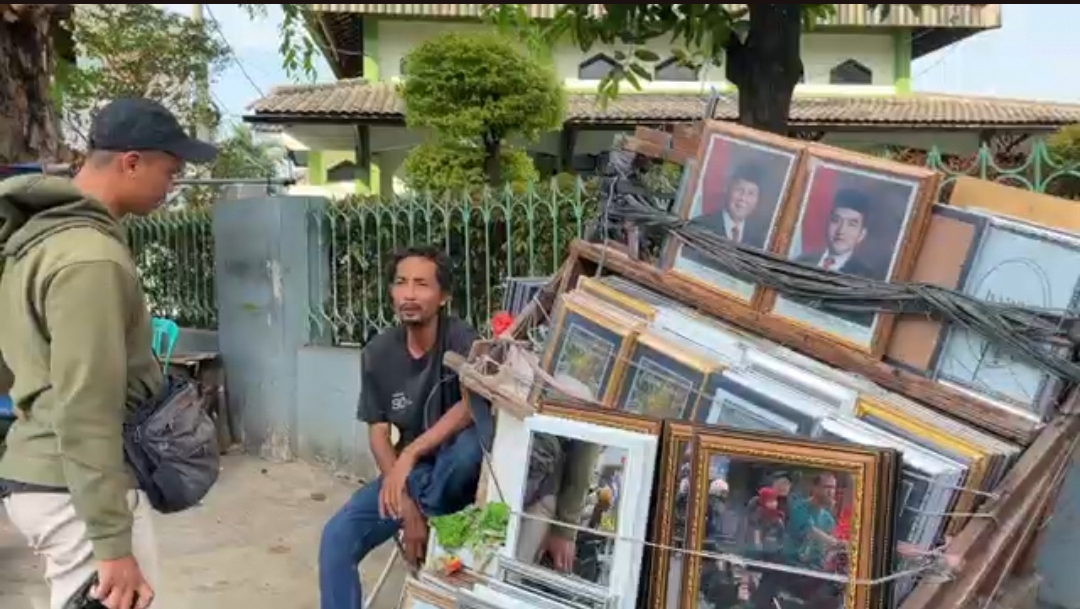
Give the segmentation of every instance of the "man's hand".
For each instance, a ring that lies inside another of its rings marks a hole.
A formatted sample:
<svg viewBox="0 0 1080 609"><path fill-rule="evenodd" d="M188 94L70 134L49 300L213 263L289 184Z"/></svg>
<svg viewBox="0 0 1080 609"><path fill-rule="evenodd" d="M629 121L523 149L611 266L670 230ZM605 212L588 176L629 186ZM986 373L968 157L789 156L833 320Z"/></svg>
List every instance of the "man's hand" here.
<svg viewBox="0 0 1080 609"><path fill-rule="evenodd" d="M574 541L549 533L545 538L542 552L551 557L554 568L563 572L570 572L573 568L576 551L576 545Z"/></svg>
<svg viewBox="0 0 1080 609"><path fill-rule="evenodd" d="M154 597L154 591L144 577L136 560L131 556L120 559L101 561L98 566L98 584L91 592L91 596L98 600L108 609L148 609Z"/></svg>
<svg viewBox="0 0 1080 609"><path fill-rule="evenodd" d="M416 461L409 451L405 450L397 459L389 473L383 479L379 497L380 515L385 518L403 519L403 510L404 499L408 499L406 495L406 484L408 477L414 466Z"/></svg>
<svg viewBox="0 0 1080 609"><path fill-rule="evenodd" d="M409 496L405 496L402 501L402 527L403 531L402 542L405 558L414 568L418 568L426 553L426 545L428 538L428 528L426 520L422 512Z"/></svg>

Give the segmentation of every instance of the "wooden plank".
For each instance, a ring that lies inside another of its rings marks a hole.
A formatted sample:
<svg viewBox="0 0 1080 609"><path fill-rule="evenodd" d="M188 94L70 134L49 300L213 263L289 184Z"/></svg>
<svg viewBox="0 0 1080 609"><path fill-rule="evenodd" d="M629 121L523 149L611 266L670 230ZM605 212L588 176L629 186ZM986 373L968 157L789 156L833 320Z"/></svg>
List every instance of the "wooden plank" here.
<svg viewBox="0 0 1080 609"><path fill-rule="evenodd" d="M606 270L620 275L716 317L836 367L866 377L887 389L932 406L975 425L1024 444L1030 443L1039 429L1032 421L968 396L927 378L870 358L864 353L843 347L779 319L745 307L736 306L726 300L718 298L706 289L654 266L632 260L615 249L577 239L571 246L571 254L595 267L601 265Z"/></svg>
<svg viewBox="0 0 1080 609"><path fill-rule="evenodd" d="M1065 478L1072 450L1066 455L1059 455L1058 460L1053 467L1054 475L1038 492L1038 498L1027 513L1017 520L1019 526L1002 544L1003 551L997 554L989 553L981 563L989 566L986 571L986 581L980 582L979 591L981 597L992 599L998 597L1007 580L1012 576L1018 563L1026 553L1029 542L1036 538L1043 521L1038 515L1045 513L1047 508L1053 505L1057 490ZM964 602L961 599L955 602Z"/></svg>
<svg viewBox="0 0 1080 609"><path fill-rule="evenodd" d="M492 407L508 413L518 418L524 418L536 413L536 409L525 400L520 397L510 388L500 385L493 376L482 374L467 362L466 358L457 353L446 352L443 359L444 365L453 370L458 374L460 381L466 389L480 396L489 401Z"/></svg>
<svg viewBox="0 0 1080 609"><path fill-rule="evenodd" d="M1021 501L1010 510L1000 514L1001 518L982 518L978 520L989 521L995 526L991 535L982 536L986 541L977 554L969 555L963 563L956 579L941 587L932 604L926 605L927 609L943 609L962 608L977 598L981 587L988 580L999 583L1005 579L1019 552L1010 550L1012 544L1022 547L1019 537L1023 537L1025 531L1032 533L1034 524L1051 489L1068 464L1068 454L1058 451L1049 467L1031 475L1035 485L1023 493L1016 493ZM906 600L902 609L911 609Z"/></svg>
<svg viewBox="0 0 1080 609"><path fill-rule="evenodd" d="M1007 216L1055 229L1080 234L1080 210L1075 201L1068 200L999 183L961 175L956 180L948 203L952 206L986 211L996 215Z"/></svg>
<svg viewBox="0 0 1080 609"><path fill-rule="evenodd" d="M979 511L989 513L990 517L973 518L949 544L949 554L952 561L965 565L969 562L976 562L991 542L1001 522L1022 510L1025 498L1046 479L1055 459L1067 448L1071 446L1080 430L1080 416L1062 415L1051 422L1039 435L1005 477L995 490L997 497L987 502ZM939 603L941 598L955 583L926 579L907 597L901 609L943 609L948 606ZM1070 397L1070 402L1077 402L1078 396L1075 391Z"/></svg>

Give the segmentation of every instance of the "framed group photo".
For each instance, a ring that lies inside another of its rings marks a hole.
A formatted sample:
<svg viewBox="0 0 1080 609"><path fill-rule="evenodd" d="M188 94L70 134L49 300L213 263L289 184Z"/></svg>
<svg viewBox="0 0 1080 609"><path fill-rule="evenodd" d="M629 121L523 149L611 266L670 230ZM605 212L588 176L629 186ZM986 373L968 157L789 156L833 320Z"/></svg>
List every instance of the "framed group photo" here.
<svg viewBox="0 0 1080 609"><path fill-rule="evenodd" d="M704 131L698 158L689 186L677 205L676 214L741 246L765 251L770 249L776 237L778 224L799 166L804 145L796 141L753 130L726 122L710 121ZM664 268L728 297L749 304L754 300L756 286L750 278L733 276L721 270L708 257L672 237L666 247Z"/></svg>
<svg viewBox="0 0 1080 609"><path fill-rule="evenodd" d="M902 281L907 279L929 217L933 196L937 189L938 177L934 171L821 146L809 147L786 224L785 237L778 245L779 254L788 259L808 266L877 281ZM777 294L771 305L771 312L777 316L830 337L836 341L872 353L882 350L892 321L891 316L872 313L823 309L819 303L803 302Z"/></svg>

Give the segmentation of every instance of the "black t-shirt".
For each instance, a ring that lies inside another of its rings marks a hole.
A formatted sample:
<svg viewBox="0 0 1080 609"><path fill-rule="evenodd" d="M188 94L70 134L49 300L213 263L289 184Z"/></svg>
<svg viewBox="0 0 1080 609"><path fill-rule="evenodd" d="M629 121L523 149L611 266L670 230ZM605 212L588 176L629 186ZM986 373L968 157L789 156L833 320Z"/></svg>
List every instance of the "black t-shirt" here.
<svg viewBox="0 0 1080 609"><path fill-rule="evenodd" d="M368 424L389 423L398 429L400 436L395 448L398 452L418 437L462 399L459 381L456 373L442 365L443 356L448 350L467 357L478 334L470 325L457 318L445 316L440 319L437 342L424 356L414 360L407 348L405 327L399 325L380 333L366 345L361 355L361 392L357 414L358 419Z"/></svg>

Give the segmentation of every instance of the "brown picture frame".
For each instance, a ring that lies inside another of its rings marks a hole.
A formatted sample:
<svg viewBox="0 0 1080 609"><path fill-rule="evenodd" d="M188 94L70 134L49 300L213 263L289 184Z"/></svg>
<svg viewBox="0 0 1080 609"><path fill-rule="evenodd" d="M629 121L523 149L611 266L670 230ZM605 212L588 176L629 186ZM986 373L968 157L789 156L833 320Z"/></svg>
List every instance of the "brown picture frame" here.
<svg viewBox="0 0 1080 609"><path fill-rule="evenodd" d="M896 228L895 242L882 280L890 282L905 282L910 276L931 218L931 211L942 175L930 169L913 166L819 144L808 144L803 155L803 166L797 177L785 215L780 221L779 236L772 251L778 255L789 259L796 233L803 220L803 210L813 191L817 168L830 170L837 174L848 174L856 180L878 179L884 182L907 182L912 189L909 205ZM866 342L860 342L817 326L803 319L798 319L778 311L778 305L789 304L806 311L816 310L783 297L774 290L767 290L758 305L765 314L842 347L864 353L875 359L881 359L895 323L895 314L873 314ZM863 326L843 319L836 313L821 312L822 316L851 325ZM859 190L855 187L838 188L833 192ZM865 202L872 206L873 197L866 197Z"/></svg>
<svg viewBox="0 0 1080 609"><path fill-rule="evenodd" d="M669 579L672 551L665 549L674 546L675 500L679 490L681 456L686 450L690 450L691 481L693 488L694 438L699 427L690 423L668 422L664 428L657 479L658 485L654 494L657 498L652 516L650 540L655 546L649 565L650 581L647 592L649 609L668 609L669 589L672 583ZM680 587L675 598L682 598L682 577L674 584ZM689 541L689 526L684 533ZM689 525L689 512L686 516ZM687 511L691 508L688 502Z"/></svg>
<svg viewBox="0 0 1080 609"><path fill-rule="evenodd" d="M848 473L853 483L853 509L851 517L851 534L859 536L849 547L850 576L856 580L869 581L887 574L894 554L892 534L900 456L893 450L729 430L701 430L694 436L690 510L687 535L693 551L700 552L704 546L706 512L705 508L710 482L708 474L711 456L724 455L768 462L791 468L806 468ZM847 584L844 594L843 609L882 609L888 597L886 585ZM682 583L682 607L693 607L699 591L702 557L697 553L687 556Z"/></svg>
<svg viewBox="0 0 1080 609"><path fill-rule="evenodd" d="M707 170L711 147L715 138L723 138L741 145L758 148L762 154L791 155L790 165L776 194L771 219L765 223L763 242L759 245L749 246L765 251L773 252L780 235L795 186L799 180L799 172L803 169L806 143L766 132L751 129L734 123L711 120L705 123L700 140L696 161L688 168L690 172L688 184L674 208L674 213L684 220L690 220L702 186L703 174ZM736 306L758 309L766 291L749 281L733 277L712 269L707 270L718 278L724 278L733 285L749 289L749 295L741 295L694 274L675 268L685 244L673 236L668 236L661 255L660 268L693 284L707 289L718 297Z"/></svg>
<svg viewBox="0 0 1080 609"><path fill-rule="evenodd" d="M563 293L559 300L554 319L551 325L552 330L546 342L540 364L541 369L553 375L558 371L552 369L563 349L568 323L575 322L591 326L590 330L606 334L602 339L615 345L611 353L610 370L601 375L600 393L595 396L595 401L604 407L610 407L626 367L626 357L646 321L586 293L574 291ZM543 381L536 380L530 392L529 402L554 401L551 396L545 395Z"/></svg>

